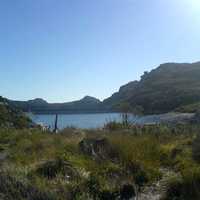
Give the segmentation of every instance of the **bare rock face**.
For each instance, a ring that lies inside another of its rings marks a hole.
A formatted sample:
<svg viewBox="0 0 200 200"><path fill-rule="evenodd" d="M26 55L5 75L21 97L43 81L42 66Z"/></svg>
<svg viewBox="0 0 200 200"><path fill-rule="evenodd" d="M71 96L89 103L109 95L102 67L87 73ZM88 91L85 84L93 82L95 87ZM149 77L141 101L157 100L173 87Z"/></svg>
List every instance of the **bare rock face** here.
<svg viewBox="0 0 200 200"><path fill-rule="evenodd" d="M108 140L106 138L98 139L88 138L84 138L79 144L80 151L86 155L91 156L95 159L107 159L116 160L117 158L117 153L112 147Z"/></svg>

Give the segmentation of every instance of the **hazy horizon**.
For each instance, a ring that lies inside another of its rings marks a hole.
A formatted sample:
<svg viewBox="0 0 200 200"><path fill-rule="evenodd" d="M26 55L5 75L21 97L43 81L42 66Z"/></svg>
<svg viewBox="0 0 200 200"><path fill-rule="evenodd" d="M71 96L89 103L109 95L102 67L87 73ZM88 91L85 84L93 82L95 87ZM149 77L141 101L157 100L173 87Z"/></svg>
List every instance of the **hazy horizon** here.
<svg viewBox="0 0 200 200"><path fill-rule="evenodd" d="M1 45L0 50L0 95L16 100L28 100L38 98L42 98L51 103L56 102L68 102L80 99L87 95L95 97L102 100L110 96L119 89L119 87L133 80L139 80L144 71L149 71L163 63L169 62L190 63L200 61L199 53L200 51L200 46L196 44L200 43L200 2L197 0L171 0L165 1L159 0L147 1L143 0L139 1L131 0L103 0L99 1L85 0L84 2L80 0L72 1L60 0L59 2L55 0L37 0L33 1L27 0L22 0L16 1L8 0L0 3L0 41Z"/></svg>

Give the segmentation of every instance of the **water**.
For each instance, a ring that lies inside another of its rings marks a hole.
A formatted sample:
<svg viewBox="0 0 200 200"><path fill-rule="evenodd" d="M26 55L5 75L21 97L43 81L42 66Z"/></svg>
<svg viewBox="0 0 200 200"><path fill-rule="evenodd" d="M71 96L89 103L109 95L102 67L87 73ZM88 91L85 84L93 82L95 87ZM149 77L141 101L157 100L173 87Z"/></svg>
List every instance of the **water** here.
<svg viewBox="0 0 200 200"><path fill-rule="evenodd" d="M64 114L58 115L58 128L61 129L72 126L74 127L81 128L100 128L104 126L107 123L111 121L115 121L120 122L121 120L121 115L118 113L101 113L99 114ZM35 123L44 125L49 127L50 126L51 128L54 127L55 119L55 115L32 115L31 117L32 119Z"/></svg>
<svg viewBox="0 0 200 200"><path fill-rule="evenodd" d="M120 113L99 113L97 114L64 114L58 115L58 128L61 129L68 127L84 128L88 129L93 128L101 128L107 123L111 121L121 122L122 118ZM132 115L129 116L129 120L134 124L141 124L139 125L148 124L156 124L166 122L171 122L176 121L187 120L193 117L194 114L182 113L169 113L165 114L157 115L152 115L144 116L140 117ZM30 116L35 123L44 125L52 128L54 127L55 119L55 115L30 115Z"/></svg>

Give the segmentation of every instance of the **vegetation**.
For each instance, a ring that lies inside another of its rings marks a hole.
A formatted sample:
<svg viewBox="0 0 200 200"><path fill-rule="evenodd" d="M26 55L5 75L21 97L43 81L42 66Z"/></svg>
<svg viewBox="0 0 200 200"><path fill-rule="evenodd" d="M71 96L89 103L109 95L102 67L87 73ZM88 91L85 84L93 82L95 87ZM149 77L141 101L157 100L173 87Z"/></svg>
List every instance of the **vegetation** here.
<svg viewBox="0 0 200 200"><path fill-rule="evenodd" d="M161 180L166 173L172 171L174 175L169 177L164 186L166 191L163 195L164 200L173 199L180 200L199 199L200 173L199 157L200 153L198 132L200 131L200 125L186 125L168 126L164 125L148 126L132 126L128 129L116 123L115 126L107 126L102 130L79 130L74 128L66 129L58 134L54 134L36 129L0 129L0 197L10 200L15 199L19 200L24 199L50 199L54 200L75 199L124 199L129 199L139 193L143 193L143 188L147 187Z"/></svg>
<svg viewBox="0 0 200 200"><path fill-rule="evenodd" d="M32 123L30 119L23 114L22 112L17 109L14 108L9 105L7 100L1 97L0 98L0 127L15 128L26 128L30 127Z"/></svg>
<svg viewBox="0 0 200 200"><path fill-rule="evenodd" d="M184 113L195 113L199 111L200 111L200 102L198 102L191 104L182 106L176 109L176 111Z"/></svg>

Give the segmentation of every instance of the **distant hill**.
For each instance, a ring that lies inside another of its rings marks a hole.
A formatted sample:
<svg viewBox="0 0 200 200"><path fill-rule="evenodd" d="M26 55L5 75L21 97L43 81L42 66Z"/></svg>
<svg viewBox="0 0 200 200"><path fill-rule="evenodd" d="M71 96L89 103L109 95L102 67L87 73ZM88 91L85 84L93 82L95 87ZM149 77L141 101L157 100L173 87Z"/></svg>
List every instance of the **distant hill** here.
<svg viewBox="0 0 200 200"><path fill-rule="evenodd" d="M37 98L37 99L26 101L13 101L11 100L9 101L10 105L11 105L24 111L25 112L31 112L41 114L39 113L46 114L44 113L49 114L60 113L58 114L65 113L83 113L100 112L101 110L103 111L102 107L101 106L101 101L93 97L87 96L86 96L80 100L66 103L49 103L42 99Z"/></svg>
<svg viewBox="0 0 200 200"><path fill-rule="evenodd" d="M190 64L186 63L181 64L173 63L168 63L160 65L157 69L155 69L150 72L145 72L140 81L131 82L124 86L122 86L118 92L114 94L109 98L103 101L103 105L109 108L115 109L119 108L121 103L126 102L130 104L133 108L138 106L142 108L145 114L160 113L168 112L184 106L200 102L200 62Z"/></svg>
<svg viewBox="0 0 200 200"><path fill-rule="evenodd" d="M150 72L145 72L140 81L133 81L121 87L118 92L114 93L113 95L102 102L94 97L87 96L80 100L67 103L49 103L42 99L36 99L28 101L10 101L9 104L26 112L30 111L36 113L48 114L55 113L87 113L120 111L122 104L127 103L134 110L139 108L144 114L152 114L165 113L171 111L190 111L194 112L197 106L200 107L200 62L190 64L186 63L179 64L177 63L169 63L163 64Z"/></svg>

